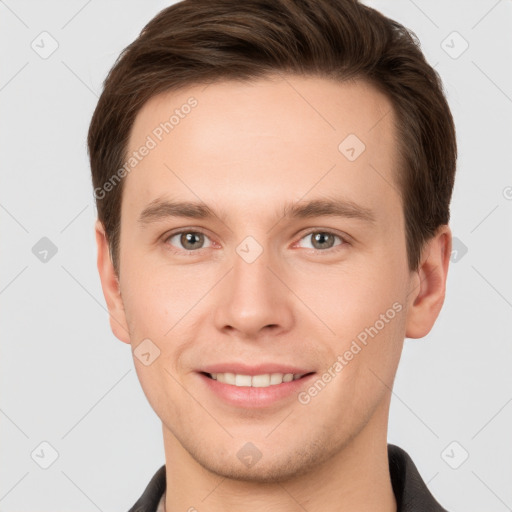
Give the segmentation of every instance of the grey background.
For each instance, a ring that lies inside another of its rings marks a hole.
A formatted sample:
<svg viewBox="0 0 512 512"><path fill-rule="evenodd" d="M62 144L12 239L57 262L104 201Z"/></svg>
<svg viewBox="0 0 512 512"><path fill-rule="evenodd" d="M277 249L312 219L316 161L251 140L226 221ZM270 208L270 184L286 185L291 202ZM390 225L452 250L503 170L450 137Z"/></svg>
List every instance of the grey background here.
<svg viewBox="0 0 512 512"><path fill-rule="evenodd" d="M0 1L0 132L1 154L0 220L1 230L0 316L1 341L0 374L2 389L0 408L2 446L0 470L0 511L73 511L77 512L127 510L135 501L164 459L160 422L148 404L136 377L129 347L112 336L96 269L93 230L95 212L85 144L86 132L104 77L121 50L132 41L148 20L170 3L162 1ZM408 451L434 495L449 511L512 511L512 391L510 333L512 325L512 181L510 148L512 144L512 2L508 0L451 1L391 0L366 2L415 31L429 60L441 74L457 126L460 157L452 205L451 225L457 244L449 274L446 302L435 327L425 339L406 341L392 400L388 439ZM52 50L52 38L59 46L47 59L40 52ZM46 470L40 466L52 463L52 449L59 456Z"/></svg>

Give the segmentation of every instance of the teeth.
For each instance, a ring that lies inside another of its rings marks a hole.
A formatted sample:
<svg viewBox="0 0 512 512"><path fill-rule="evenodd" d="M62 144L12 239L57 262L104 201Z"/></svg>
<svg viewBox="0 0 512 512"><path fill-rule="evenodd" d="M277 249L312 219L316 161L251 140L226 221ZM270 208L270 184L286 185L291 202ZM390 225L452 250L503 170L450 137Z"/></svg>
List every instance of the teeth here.
<svg viewBox="0 0 512 512"><path fill-rule="evenodd" d="M211 378L219 382L237 386L240 387L266 387L283 383L289 382L300 379L304 374L296 374L296 375L289 373L287 374L277 373L256 375L252 376L240 374L228 373L211 373Z"/></svg>
<svg viewBox="0 0 512 512"><path fill-rule="evenodd" d="M268 387L271 383L271 379L270 374L265 374L263 375L257 375L252 377L251 383L252 387Z"/></svg>
<svg viewBox="0 0 512 512"><path fill-rule="evenodd" d="M277 374L275 373L270 375L270 385L281 384L283 380L283 374Z"/></svg>
<svg viewBox="0 0 512 512"><path fill-rule="evenodd" d="M244 387L251 386L252 384L252 380L251 376L245 375L236 374L235 377L235 385L240 387Z"/></svg>

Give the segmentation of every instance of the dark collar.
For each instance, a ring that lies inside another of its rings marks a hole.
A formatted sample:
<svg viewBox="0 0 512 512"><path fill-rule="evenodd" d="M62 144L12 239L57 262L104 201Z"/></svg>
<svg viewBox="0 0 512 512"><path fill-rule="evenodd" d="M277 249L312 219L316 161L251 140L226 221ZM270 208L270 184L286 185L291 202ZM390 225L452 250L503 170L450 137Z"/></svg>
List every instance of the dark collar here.
<svg viewBox="0 0 512 512"><path fill-rule="evenodd" d="M447 512L435 499L422 479L414 463L408 454L402 448L388 443L388 455L390 472L392 485L397 504L397 512Z"/></svg>
<svg viewBox="0 0 512 512"><path fill-rule="evenodd" d="M409 455L402 448L388 443L388 454L391 479L393 489L397 503L397 512L447 512L434 498L423 481L415 465ZM166 488L166 482L165 465L162 465L152 478L145 490L129 512L156 512L158 504Z"/></svg>

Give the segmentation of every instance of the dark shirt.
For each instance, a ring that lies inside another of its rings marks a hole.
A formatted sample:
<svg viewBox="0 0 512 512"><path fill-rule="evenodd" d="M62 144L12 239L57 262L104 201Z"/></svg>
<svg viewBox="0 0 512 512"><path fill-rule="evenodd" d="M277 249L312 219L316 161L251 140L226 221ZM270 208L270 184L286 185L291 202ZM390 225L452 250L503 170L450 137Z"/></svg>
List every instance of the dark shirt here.
<svg viewBox="0 0 512 512"><path fill-rule="evenodd" d="M397 504L397 512L447 512L434 498L423 481L415 465L409 455L402 448L388 443L388 453L391 481ZM157 471L138 500L128 512L156 512L166 490L166 483L165 464Z"/></svg>

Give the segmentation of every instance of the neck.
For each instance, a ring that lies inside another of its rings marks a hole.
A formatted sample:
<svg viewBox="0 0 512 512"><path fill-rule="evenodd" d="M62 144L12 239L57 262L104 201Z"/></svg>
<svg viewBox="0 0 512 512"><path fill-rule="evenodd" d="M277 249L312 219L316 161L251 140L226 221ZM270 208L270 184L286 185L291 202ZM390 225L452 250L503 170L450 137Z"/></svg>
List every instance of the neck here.
<svg viewBox="0 0 512 512"><path fill-rule="evenodd" d="M309 512L331 511L344 512L397 512L397 507L390 477L387 448L387 414L380 415L376 413L362 430L330 459L302 474L284 482L264 483L228 479L210 472L196 462L167 428L163 425L166 468L167 490L165 500L166 512L207 510L211 512L222 512L226 510L250 512L269 510L277 512L292 512L301 507Z"/></svg>

